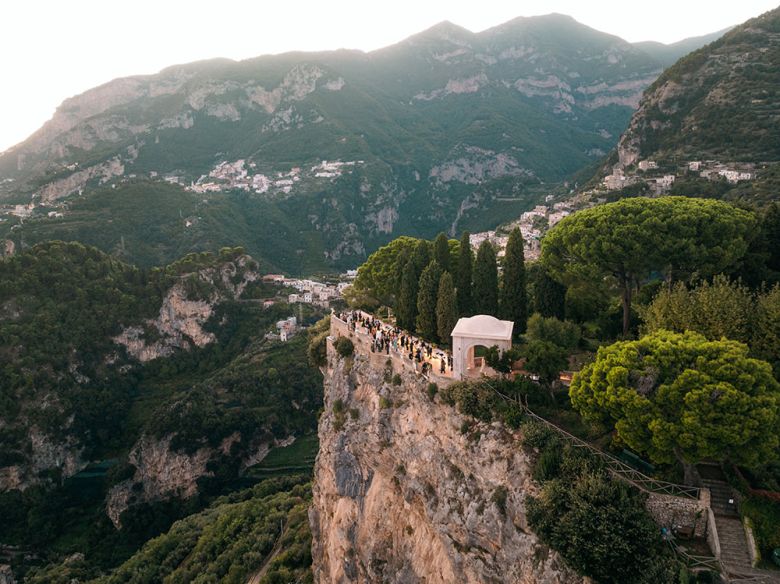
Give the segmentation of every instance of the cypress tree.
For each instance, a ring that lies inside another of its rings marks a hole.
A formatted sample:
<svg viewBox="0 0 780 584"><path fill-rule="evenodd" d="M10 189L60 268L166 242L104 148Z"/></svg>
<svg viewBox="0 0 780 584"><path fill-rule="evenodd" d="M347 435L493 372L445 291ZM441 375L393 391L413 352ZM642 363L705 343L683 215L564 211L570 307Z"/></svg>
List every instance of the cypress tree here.
<svg viewBox="0 0 780 584"><path fill-rule="evenodd" d="M426 339L432 341L437 340L437 326L436 309L437 305L439 281L441 277L441 268L434 259L429 264L423 271L419 281L419 286L417 300L417 307L416 328L417 334Z"/></svg>
<svg viewBox="0 0 780 584"><path fill-rule="evenodd" d="M548 270L542 265L537 263L534 267L533 274L533 310L544 317L554 317L560 320L564 320L565 316L565 307L566 287L551 277Z"/></svg>
<svg viewBox="0 0 780 584"><path fill-rule="evenodd" d="M439 263L440 267L443 271L451 271L450 266L450 260L449 241L447 237L444 233L439 233L435 239L433 244L434 250L434 259Z"/></svg>
<svg viewBox="0 0 780 584"><path fill-rule="evenodd" d="M766 239L769 256L767 259L767 266L773 273L774 281L780 280L780 205L775 201L767 210L762 223L762 228Z"/></svg>
<svg viewBox="0 0 780 584"><path fill-rule="evenodd" d="M503 263L502 283L499 300L500 318L515 322L513 331L516 336L522 334L526 331L527 317L527 303L526 278L523 237L519 228L514 228L509 236Z"/></svg>
<svg viewBox="0 0 780 584"><path fill-rule="evenodd" d="M450 344L451 340L451 334L456 324L457 320L455 292L453 279L450 273L446 271L442 273L439 283L438 296L436 308L437 327L438 337L442 343Z"/></svg>
<svg viewBox="0 0 780 584"><path fill-rule="evenodd" d="M498 279L495 249L489 241L484 240L478 249L474 270L473 294L474 298L474 310L476 314L484 314L496 316L498 312Z"/></svg>
<svg viewBox="0 0 780 584"><path fill-rule="evenodd" d="M418 277L414 261L410 258L403 269L401 280L401 285L397 301L396 312L397 324L401 328L411 332L415 332L415 324L417 313Z"/></svg>
<svg viewBox="0 0 780 584"><path fill-rule="evenodd" d="M473 255L470 244L469 232L464 231L461 237L459 249L456 289L457 307L459 316L471 316L473 312L472 280L473 260Z"/></svg>

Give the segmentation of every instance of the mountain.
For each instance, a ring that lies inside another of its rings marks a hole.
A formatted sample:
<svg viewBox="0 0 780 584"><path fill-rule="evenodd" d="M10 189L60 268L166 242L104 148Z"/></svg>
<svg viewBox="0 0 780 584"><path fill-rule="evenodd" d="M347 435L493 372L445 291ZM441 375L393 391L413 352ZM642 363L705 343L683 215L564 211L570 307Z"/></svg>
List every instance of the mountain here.
<svg viewBox="0 0 780 584"><path fill-rule="evenodd" d="M0 155L0 201L35 206L14 211L25 216L24 226L9 214L0 231L18 245L45 239L45 232L88 228L104 251L124 250L126 260L166 263L183 252L204 249L204 240L188 231L216 204L228 220L239 224L232 244L245 244L247 251L281 269L295 271L353 266L371 250L400 233L430 236L438 231L490 227L532 204L543 189L594 163L613 147L644 90L662 70L663 63L617 37L598 32L564 15L519 18L477 34L445 22L390 47L369 53L342 51L265 56L238 62L221 59L171 67L155 75L120 78L63 102L51 120L24 142ZM178 183L182 210L170 225L171 241L160 246L154 258L126 243L140 238L133 225L116 229L111 212L92 197L113 198L94 189L100 185L116 190L116 197L131 197L140 190L123 190L135 180L145 192L156 192L163 181ZM286 226L268 238L255 236L273 223Z"/></svg>
<svg viewBox="0 0 780 584"><path fill-rule="evenodd" d="M780 85L780 9L774 9L735 28L719 39L681 59L661 75L647 90L625 133L621 136L617 150L617 165L628 170L641 159L653 159L659 162L715 160L746 163L774 162L780 160L780 135L777 131L777 119L780 108L780 95L777 90Z"/></svg>
<svg viewBox="0 0 780 584"><path fill-rule="evenodd" d="M647 41L632 43L635 47L643 51L657 60L667 67L673 64L678 60L688 54L718 39L734 27L730 27L708 34L694 37L690 37L674 43L666 44L654 41Z"/></svg>

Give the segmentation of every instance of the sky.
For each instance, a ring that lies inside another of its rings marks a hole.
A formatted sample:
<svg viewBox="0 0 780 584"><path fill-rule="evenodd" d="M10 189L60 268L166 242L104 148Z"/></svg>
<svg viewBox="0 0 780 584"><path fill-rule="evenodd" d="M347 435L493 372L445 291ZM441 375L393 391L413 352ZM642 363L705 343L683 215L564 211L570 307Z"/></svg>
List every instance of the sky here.
<svg viewBox="0 0 780 584"><path fill-rule="evenodd" d="M667 43L720 30L777 7L778 0L745 0L715 3L711 0L656 0L645 4L616 0L469 0L209 0L137 0L122 2L107 0L4 0L0 6L0 68L4 81L0 96L0 152L23 140L50 118L62 100L118 77L154 73L170 65L217 57L239 59L294 50L325 50L343 48L370 50L390 45L446 19L477 33L516 17L555 13L567 14L593 28L622 37L630 42L653 40Z"/></svg>

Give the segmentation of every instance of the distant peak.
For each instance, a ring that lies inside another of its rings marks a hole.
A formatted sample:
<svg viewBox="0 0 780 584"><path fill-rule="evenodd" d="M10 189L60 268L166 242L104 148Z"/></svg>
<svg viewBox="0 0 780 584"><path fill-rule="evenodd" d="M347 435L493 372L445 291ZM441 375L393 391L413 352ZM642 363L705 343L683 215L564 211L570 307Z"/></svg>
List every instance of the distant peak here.
<svg viewBox="0 0 780 584"><path fill-rule="evenodd" d="M450 36L469 37L474 36L474 33L465 28L446 20L444 20L414 36L421 36L426 37L435 36L439 37L444 36Z"/></svg>

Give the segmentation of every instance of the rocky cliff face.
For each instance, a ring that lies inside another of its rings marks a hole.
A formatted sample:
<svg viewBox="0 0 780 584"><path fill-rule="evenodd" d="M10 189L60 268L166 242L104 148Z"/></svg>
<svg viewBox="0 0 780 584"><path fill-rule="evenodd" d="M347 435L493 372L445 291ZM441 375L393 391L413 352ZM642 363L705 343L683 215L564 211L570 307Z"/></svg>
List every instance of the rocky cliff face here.
<svg viewBox="0 0 780 584"><path fill-rule="evenodd" d="M174 498L188 499L198 493L198 479L214 474L208 470L208 464L230 455L233 444L241 440L241 434L237 432L224 439L218 448L202 447L191 453L177 451L170 446L173 436L169 435L159 439L148 435L143 435L131 450L127 461L136 468L133 477L115 485L109 492L106 501L106 513L116 527L121 527L121 514L132 505ZM270 439L259 443L242 459L242 466L257 464L266 456L272 447L291 445L295 438L291 436L283 440Z"/></svg>
<svg viewBox="0 0 780 584"><path fill-rule="evenodd" d="M499 424L481 424L477 433L463 434L460 429L465 419L452 408L428 397L425 382L403 373L401 385L388 384L383 357L378 355L338 359L330 346L325 381L325 411L319 423L320 445L310 520L312 528L315 581L323 583L403 582L565 584L583 582L527 528L525 498L537 490L531 481L529 461L515 435Z"/></svg>
<svg viewBox="0 0 780 584"><path fill-rule="evenodd" d="M257 279L258 273L250 256L241 256L234 262L227 262L216 268L200 269L194 277L213 289L207 299L194 299L189 297L185 284L181 282L174 285L168 292L163 300L158 317L145 323L146 329L153 332L157 339L149 340L143 326L129 326L113 339L117 344L124 346L128 354L142 363L155 359L172 355L177 349L201 348L215 341L214 334L204 330L203 326L211 317L217 304L227 299L238 299L248 284Z"/></svg>

